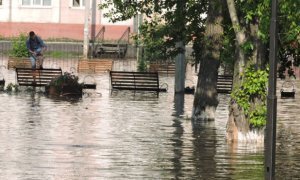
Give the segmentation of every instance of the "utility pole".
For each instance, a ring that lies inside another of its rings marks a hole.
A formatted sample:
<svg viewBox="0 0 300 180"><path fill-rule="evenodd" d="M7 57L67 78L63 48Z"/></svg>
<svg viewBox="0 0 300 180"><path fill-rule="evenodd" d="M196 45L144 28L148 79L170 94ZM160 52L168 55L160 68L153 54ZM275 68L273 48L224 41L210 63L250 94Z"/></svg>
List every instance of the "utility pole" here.
<svg viewBox="0 0 300 180"><path fill-rule="evenodd" d="M96 34L96 9L97 7L96 0L92 0L91 13L91 34L92 46L91 50L92 54L92 59L94 55L94 48L96 37L95 38Z"/></svg>
<svg viewBox="0 0 300 180"><path fill-rule="evenodd" d="M137 14L136 17L137 18L136 23L137 23L136 25L137 35L139 36L140 34L139 26L140 27L142 25L143 21L142 23L143 19L142 14ZM137 50L137 55L136 53L137 58L137 62L139 62L141 59L141 49L139 39L139 37L138 37Z"/></svg>
<svg viewBox="0 0 300 180"><path fill-rule="evenodd" d="M89 17L90 11L89 13L90 9L90 0L85 0L85 11L84 28L84 40L83 51L83 55L85 59L88 59L89 43Z"/></svg>
<svg viewBox="0 0 300 180"><path fill-rule="evenodd" d="M12 1L14 0L10 0L9 3L9 22L12 22ZM3 2L2 1L2 3L3 3Z"/></svg>
<svg viewBox="0 0 300 180"><path fill-rule="evenodd" d="M272 12L271 16L270 35L270 43L269 62L270 66L269 77L269 83L267 101L267 122L266 126L265 147L265 180L275 180L275 168L276 146L276 131L277 101L276 90L277 68L277 34L278 36L277 29L277 18L278 0L272 0Z"/></svg>
<svg viewBox="0 0 300 180"><path fill-rule="evenodd" d="M177 3L177 15L179 18L178 21L178 26L182 26L177 28L181 29L181 31L179 36L180 38L176 43L176 48L180 49L180 51L178 55L176 56L175 61L175 93L184 93L185 83L185 53L184 36L182 30L185 28L183 28L185 25L184 17L182 17L178 16L179 14L183 16L184 16L184 7L186 2L182 0L178 0Z"/></svg>
<svg viewBox="0 0 300 180"><path fill-rule="evenodd" d="M183 41L180 41L176 43L176 48L178 48L182 50L184 52L181 52L176 56L175 61L175 93L184 93L185 83L185 49Z"/></svg>
<svg viewBox="0 0 300 180"><path fill-rule="evenodd" d="M134 24L133 31L138 35L138 39L136 53L136 57L138 64L141 59L141 51L142 49L140 47L139 37L140 33L139 27L142 25L143 21L143 15L141 13L137 13L137 14L134 18ZM135 1L138 3L140 0Z"/></svg>

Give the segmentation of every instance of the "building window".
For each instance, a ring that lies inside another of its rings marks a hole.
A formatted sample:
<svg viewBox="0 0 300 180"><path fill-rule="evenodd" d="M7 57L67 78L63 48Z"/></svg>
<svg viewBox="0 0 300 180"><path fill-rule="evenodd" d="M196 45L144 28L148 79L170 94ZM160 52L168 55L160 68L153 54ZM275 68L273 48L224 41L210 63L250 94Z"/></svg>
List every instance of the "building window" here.
<svg viewBox="0 0 300 180"><path fill-rule="evenodd" d="M51 6L51 0L22 0L22 5L25 6Z"/></svg>
<svg viewBox="0 0 300 180"><path fill-rule="evenodd" d="M0 6L2 6L2 0L0 0Z"/></svg>
<svg viewBox="0 0 300 180"><path fill-rule="evenodd" d="M29 5L31 4L30 1L32 0L22 0L22 5L26 5L24 6Z"/></svg>
<svg viewBox="0 0 300 180"><path fill-rule="evenodd" d="M85 0L72 0L72 6L75 7L84 7L85 5Z"/></svg>
<svg viewBox="0 0 300 180"><path fill-rule="evenodd" d="M44 6L51 6L51 0L44 0L42 1L43 5Z"/></svg>

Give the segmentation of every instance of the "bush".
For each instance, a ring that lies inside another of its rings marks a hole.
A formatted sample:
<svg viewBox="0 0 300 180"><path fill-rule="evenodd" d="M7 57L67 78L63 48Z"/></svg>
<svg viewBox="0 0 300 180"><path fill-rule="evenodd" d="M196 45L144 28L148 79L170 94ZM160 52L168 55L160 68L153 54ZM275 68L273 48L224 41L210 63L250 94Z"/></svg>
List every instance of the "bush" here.
<svg viewBox="0 0 300 180"><path fill-rule="evenodd" d="M147 65L144 59L143 58L139 60L138 63L138 70L139 72L143 72L147 71Z"/></svg>
<svg viewBox="0 0 300 180"><path fill-rule="evenodd" d="M231 96L243 110L245 113L247 119L248 117L251 127L257 128L261 128L265 126L266 125L267 109L267 92L268 72L268 68L265 70L256 70L254 65L251 65L245 69L244 78L240 88L235 89L232 93ZM260 100L260 104L256 103L252 108L251 103L255 103L256 98Z"/></svg>
<svg viewBox="0 0 300 180"><path fill-rule="evenodd" d="M62 93L64 86L71 86L76 92L76 89L82 89L83 85L83 83L79 83L79 79L78 76L76 76L68 72L65 72L64 74L55 78L50 82L48 86L54 86L56 90L58 93Z"/></svg>
<svg viewBox="0 0 300 180"><path fill-rule="evenodd" d="M13 38L12 41L12 48L10 52L10 56L15 57L29 57L29 53L27 49L26 44L27 36L23 33L22 33L18 36Z"/></svg>

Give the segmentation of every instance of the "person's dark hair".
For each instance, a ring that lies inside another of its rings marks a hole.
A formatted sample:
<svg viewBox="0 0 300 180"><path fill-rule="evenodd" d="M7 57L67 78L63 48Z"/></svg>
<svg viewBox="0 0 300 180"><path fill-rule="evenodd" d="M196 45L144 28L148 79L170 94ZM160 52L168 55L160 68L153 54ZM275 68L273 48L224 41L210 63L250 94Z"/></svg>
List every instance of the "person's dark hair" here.
<svg viewBox="0 0 300 180"><path fill-rule="evenodd" d="M30 31L29 34L30 37L32 37L36 34L32 31Z"/></svg>

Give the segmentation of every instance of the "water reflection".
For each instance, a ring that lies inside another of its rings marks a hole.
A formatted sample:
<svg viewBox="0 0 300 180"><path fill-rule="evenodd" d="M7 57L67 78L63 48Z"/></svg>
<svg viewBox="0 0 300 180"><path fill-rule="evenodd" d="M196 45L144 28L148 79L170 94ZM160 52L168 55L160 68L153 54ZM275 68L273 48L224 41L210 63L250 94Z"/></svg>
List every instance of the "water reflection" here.
<svg viewBox="0 0 300 180"><path fill-rule="evenodd" d="M23 90L19 93L6 93L0 92L0 179L204 179L263 179L263 147L258 144L228 144L225 138L229 95L219 95L219 104L215 121L201 122L194 122L190 120L193 101L193 95L174 94L173 88L174 82L174 77L160 77L160 81L168 83L169 92L157 94L153 93L136 93L129 91L110 91L108 74L99 74L94 76L98 89L85 91L81 99L67 99L48 97L42 93L43 88L32 91ZM277 174L279 179L298 179L300 165L299 148L300 143L299 118L296 110L299 106L299 97L296 93L296 99L279 99L278 124ZM14 71L8 70L5 75L10 81L14 81ZM79 74L82 80L88 74ZM125 67L116 63L115 67ZM131 66L131 62L124 65Z"/></svg>
<svg viewBox="0 0 300 180"><path fill-rule="evenodd" d="M173 114L176 117L173 119L173 123L172 125L174 128L173 135L171 139L173 147L174 157L170 160L173 162L174 166L173 171L175 180L176 179L180 179L184 177L183 174L182 170L183 168L183 164L181 163L183 155L183 151L182 153L183 147L183 141L182 137L184 133L184 129L182 125L182 119L179 118L180 116L184 114L184 94L182 93L176 93L174 96L174 110L175 110Z"/></svg>
<svg viewBox="0 0 300 180"><path fill-rule="evenodd" d="M217 164L215 160L216 152L217 141L216 138L216 132L215 125L213 121L209 121L207 122L199 122L197 123L193 122L193 155L194 166L197 170L193 176L193 178L198 179L196 178L201 177L201 179L215 179L217 174L216 172L216 168Z"/></svg>
<svg viewBox="0 0 300 180"><path fill-rule="evenodd" d="M296 87L296 91L295 98L283 99L279 97L278 102L277 134L276 169L276 176L280 179L299 179L300 171L300 127L300 119L299 112L296 110L300 108L300 96L299 92L300 88L300 80L292 80ZM278 87L282 87L282 84L286 81L282 80L279 80ZM281 88L277 88L277 94L281 94L279 92Z"/></svg>

